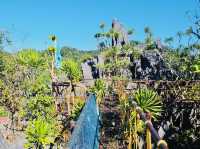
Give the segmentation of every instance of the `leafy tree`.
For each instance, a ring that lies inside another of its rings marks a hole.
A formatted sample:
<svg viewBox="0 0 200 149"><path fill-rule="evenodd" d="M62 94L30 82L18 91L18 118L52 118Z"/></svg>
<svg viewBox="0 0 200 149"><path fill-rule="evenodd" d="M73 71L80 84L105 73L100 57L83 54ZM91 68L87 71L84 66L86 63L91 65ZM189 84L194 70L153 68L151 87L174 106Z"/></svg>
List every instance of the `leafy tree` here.
<svg viewBox="0 0 200 149"><path fill-rule="evenodd" d="M51 93L51 89L50 87L51 81L49 72L46 70L42 71L40 71L36 73L36 76L33 76L33 79L25 79L21 86L23 90L25 90L26 97L36 96L38 94L46 95L50 95Z"/></svg>
<svg viewBox="0 0 200 149"><path fill-rule="evenodd" d="M61 48L61 54L64 60L65 59L71 59L79 63L80 64L86 55L90 56L88 55L92 56L92 57L97 55L98 53L99 52L95 50L85 51L87 50L82 51L75 48L72 48L64 46L64 47Z"/></svg>
<svg viewBox="0 0 200 149"><path fill-rule="evenodd" d="M132 35L134 33L134 29L129 29L127 33L129 34L127 35Z"/></svg>
<svg viewBox="0 0 200 149"><path fill-rule="evenodd" d="M42 53L35 50L29 49L25 49L17 53L16 62L20 69L22 69L22 75L24 76L23 81L20 81L20 88L23 93L23 96L20 96L23 102L21 102L22 107L19 108L20 118L23 119L28 120L28 124L25 132L26 136L28 142L25 145L26 148L44 148L54 142L55 138L59 132L57 128L56 129L57 124L55 120L56 120L56 112L53 98L51 96L51 90L50 85L51 83L49 71L47 65L51 61L47 56L47 60Z"/></svg>
<svg viewBox="0 0 200 149"><path fill-rule="evenodd" d="M22 72L23 72L21 68L16 62L16 57L5 52L2 58L5 65L4 64L4 69L2 72L3 76L0 85L1 83L1 91L0 102L0 106L3 106L8 112L11 119L10 127L9 128L13 130L14 133L14 121L16 118L16 114L18 113L19 109L21 106L21 96L23 95L23 91L21 89L21 81L22 83L25 77Z"/></svg>
<svg viewBox="0 0 200 149"><path fill-rule="evenodd" d="M36 95L35 97L31 97L28 102L26 111L27 110L26 114L27 113L29 118L32 119L37 118L35 117L42 116L48 118L55 117L55 114L56 112L53 98L51 96L43 95Z"/></svg>
<svg viewBox="0 0 200 149"><path fill-rule="evenodd" d="M169 37L165 39L164 41L170 48L174 39L173 38L173 37Z"/></svg>
<svg viewBox="0 0 200 149"><path fill-rule="evenodd" d="M189 16L190 17L190 21L194 22L193 23L186 31L187 34L189 35L193 35L197 42L198 40L199 42L200 36L200 14L198 13L194 13L194 14L190 12L187 12L187 13ZM198 0L197 3L197 10L200 10L200 1Z"/></svg>
<svg viewBox="0 0 200 149"><path fill-rule="evenodd" d="M99 27L103 30L105 28L105 24L104 23L100 23Z"/></svg>
<svg viewBox="0 0 200 149"><path fill-rule="evenodd" d="M91 60L93 58L91 54L83 54L81 58L81 62L85 62L87 60Z"/></svg>
<svg viewBox="0 0 200 149"><path fill-rule="evenodd" d="M3 47L5 44L9 44L10 46L11 42L11 41L8 35L9 35L9 32L7 31L0 31L0 49L3 49Z"/></svg>
<svg viewBox="0 0 200 149"><path fill-rule="evenodd" d="M76 95L75 88L75 83L76 83L81 80L82 74L80 68L77 62L73 60L69 59L64 61L63 61L61 70L64 71L66 74L71 83L72 87L72 91L74 94L75 95Z"/></svg>
<svg viewBox="0 0 200 149"><path fill-rule="evenodd" d="M155 43L153 38L153 34L149 27L145 27L144 30L144 31L146 35L145 40L146 48L147 50L152 49L153 49L155 45L154 46Z"/></svg>
<svg viewBox="0 0 200 149"><path fill-rule="evenodd" d="M11 88L10 84L6 86L5 83L1 82L1 91L0 102L0 106L3 106L8 112L9 110L11 120L10 129L12 129L14 134L14 119L15 119L14 115L18 112L21 105L20 90L15 88Z"/></svg>
<svg viewBox="0 0 200 149"><path fill-rule="evenodd" d="M1 51L0 52L0 78L2 78L5 65L4 64L3 59L3 55Z"/></svg>
<svg viewBox="0 0 200 149"><path fill-rule="evenodd" d="M120 46L118 42L119 39L122 35L122 33L118 32L115 28L111 28L109 31L105 32L104 31L96 34L95 37L96 38L97 38L100 45L100 49L102 52L102 56L106 58L105 59L104 64L98 65L96 66L101 69L104 70L104 74L106 74L106 76L112 76L110 75L116 76L120 76L122 71L122 69L127 68L129 65L129 61L120 57L121 52L122 53L125 54L125 58L127 56L132 49L130 45L128 44ZM128 36L129 35L133 34L133 30L129 30L128 32Z"/></svg>

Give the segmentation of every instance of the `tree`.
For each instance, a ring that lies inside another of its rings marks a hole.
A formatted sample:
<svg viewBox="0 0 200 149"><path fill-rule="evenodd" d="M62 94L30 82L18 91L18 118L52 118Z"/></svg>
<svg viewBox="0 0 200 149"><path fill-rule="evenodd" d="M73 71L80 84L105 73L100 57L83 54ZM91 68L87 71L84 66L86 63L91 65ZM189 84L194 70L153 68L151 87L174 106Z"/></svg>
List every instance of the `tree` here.
<svg viewBox="0 0 200 149"><path fill-rule="evenodd" d="M130 62L125 59L119 59L119 55L122 50L119 48L121 47L113 46L108 48L102 53L106 59L106 61L105 61L103 66L99 66L102 68L103 68L108 75L112 74L114 76L120 76L121 74L120 75L120 70L123 68L127 68L127 66L128 66Z"/></svg>
<svg viewBox="0 0 200 149"><path fill-rule="evenodd" d="M21 82L20 80L20 89L23 94L24 95L19 97L22 99L21 106L19 109L19 113L20 119L28 121L28 124L25 132L26 136L28 142L25 145L26 148L36 148L40 149L44 148L54 142L54 140L58 133L59 133L56 120L57 119L56 114L55 106L53 98L51 96L51 90L50 86L51 82L49 71L47 65L50 61L50 59L43 56L42 53L32 49L25 49L17 53L16 62L18 66L23 70L19 71L25 76Z"/></svg>
<svg viewBox="0 0 200 149"><path fill-rule="evenodd" d="M28 102L26 111L27 110L26 114L28 115L29 119L33 119L38 117L41 116L42 116L48 119L48 118L55 117L56 113L56 110L54 105L54 101L52 97L47 95L36 95L35 97L31 97Z"/></svg>
<svg viewBox="0 0 200 149"><path fill-rule="evenodd" d="M100 29L104 30L105 26L105 23L101 22L103 23L100 23L99 28L100 26Z"/></svg>
<svg viewBox="0 0 200 149"><path fill-rule="evenodd" d="M127 33L129 34L127 35L132 35L134 33L134 29L129 29Z"/></svg>
<svg viewBox="0 0 200 149"><path fill-rule="evenodd" d="M123 30L123 28L121 25L119 30L113 27L109 30L107 32L103 32L105 31L96 34L95 37L96 38L97 38L100 45L100 49L102 52L102 56L106 58L105 59L104 64L103 64L96 66L104 70L105 74L108 76L112 75L115 76L120 76L123 69L128 67L130 62L124 58L120 57L121 52L122 53L126 55L124 57L128 56L127 55L127 53L129 53L131 48L128 47L130 47L129 44L123 44L118 42L125 42L123 41L119 41L119 38L123 37L124 32L126 34ZM127 31L128 35L134 34L133 33L133 29Z"/></svg>
<svg viewBox="0 0 200 149"><path fill-rule="evenodd" d="M63 61L61 70L64 71L66 74L71 83L72 87L72 93L73 91L75 96L76 95L75 88L75 83L79 82L82 76L82 74L80 68L80 67L76 61L69 59L64 61Z"/></svg>
<svg viewBox="0 0 200 149"><path fill-rule="evenodd" d="M179 45L181 42L181 40L184 34L183 32L179 31L179 33L178 31L176 35L178 38Z"/></svg>
<svg viewBox="0 0 200 149"><path fill-rule="evenodd" d="M11 44L11 40L9 39L8 34L9 34L8 31L0 31L0 49L3 49L4 45L6 44L10 45Z"/></svg>
<svg viewBox="0 0 200 149"><path fill-rule="evenodd" d="M21 84L23 81L25 77L22 72L22 70L16 62L16 58L17 57L6 54L7 55L4 55L3 59L5 63L4 67L4 71L2 72L4 77L2 79L2 83L0 101L0 105L4 107L9 113L11 119L11 123L9 128L13 130L13 134L14 132L14 121L16 117L14 116L18 113L20 106L21 108L21 100L23 95L23 91L21 89Z"/></svg>
<svg viewBox="0 0 200 149"><path fill-rule="evenodd" d="M164 42L169 46L167 47L171 47L173 41L174 41L173 37L169 37L164 40Z"/></svg>
<svg viewBox="0 0 200 149"><path fill-rule="evenodd" d="M3 52L0 51L0 78L4 77L3 76L3 72L5 67L5 65L3 61Z"/></svg>
<svg viewBox="0 0 200 149"><path fill-rule="evenodd" d="M5 85L5 83L1 82L1 89L0 106L6 107L5 108L8 112L9 110L11 121L11 123L9 128L13 130L13 134L14 132L14 119L15 119L14 115L18 112L21 105L20 90L16 88L11 88L11 84L9 82L9 85Z"/></svg>
<svg viewBox="0 0 200 149"><path fill-rule="evenodd" d="M152 47L154 43L153 35L152 32L149 27L145 27L144 30L144 31L146 35L145 40L146 47L147 51L148 49L152 49Z"/></svg>
<svg viewBox="0 0 200 149"><path fill-rule="evenodd" d="M198 53L199 56L200 45L199 47L200 43L199 44L200 39L200 16L199 12L200 8L200 1L198 0L197 1L197 11L195 13L193 12L188 11L187 14L189 18L192 23L186 30L184 33L184 34L188 39L188 48L195 53Z"/></svg>

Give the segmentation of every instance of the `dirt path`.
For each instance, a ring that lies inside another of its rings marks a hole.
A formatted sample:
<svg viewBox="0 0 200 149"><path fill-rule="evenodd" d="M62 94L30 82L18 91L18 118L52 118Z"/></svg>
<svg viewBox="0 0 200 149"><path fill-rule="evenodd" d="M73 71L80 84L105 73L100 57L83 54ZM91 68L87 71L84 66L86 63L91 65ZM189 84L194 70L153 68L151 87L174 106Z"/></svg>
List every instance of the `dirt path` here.
<svg viewBox="0 0 200 149"><path fill-rule="evenodd" d="M120 115L119 110L120 112L119 104L119 100L114 96L106 96L104 102L101 104L100 109L102 117L102 125L100 142L103 147L103 149L124 149L121 144L120 142L122 142L120 137L121 132L121 128L120 124L121 120L120 119Z"/></svg>

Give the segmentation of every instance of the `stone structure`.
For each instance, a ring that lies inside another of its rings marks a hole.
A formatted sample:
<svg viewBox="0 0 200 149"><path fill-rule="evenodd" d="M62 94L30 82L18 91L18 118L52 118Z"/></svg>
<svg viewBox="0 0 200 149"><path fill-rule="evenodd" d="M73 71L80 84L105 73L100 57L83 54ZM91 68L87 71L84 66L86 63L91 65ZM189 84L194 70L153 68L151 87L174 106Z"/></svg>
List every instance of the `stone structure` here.
<svg viewBox="0 0 200 149"><path fill-rule="evenodd" d="M92 86L94 82L93 79L94 79L92 69L92 61L90 60L88 60L83 63L81 65L83 76L84 82L83 83L87 86Z"/></svg>
<svg viewBox="0 0 200 149"><path fill-rule="evenodd" d="M151 50L145 51L141 54L140 58L136 60L132 59L132 64L130 68L132 72L134 80L135 79L141 79L152 80L156 80L163 79L162 77L163 73L167 71L167 67L166 69L165 64L162 56L159 51L155 49L156 50ZM170 79L171 76L168 77L167 75L164 76L168 78L166 79Z"/></svg>
<svg viewBox="0 0 200 149"><path fill-rule="evenodd" d="M200 79L200 75L195 74L190 72L183 72L185 73L178 72L172 69L169 69L166 65L166 64L162 55L162 52L158 49L154 49L150 50L144 50L139 59L135 59L131 58L131 62L130 69L132 73L132 79L136 79L155 80L174 80L185 79L198 80Z"/></svg>
<svg viewBox="0 0 200 149"><path fill-rule="evenodd" d="M116 19L114 19L112 23L112 29L118 33L119 33L119 37L114 37L112 40L112 46L120 46L126 44L130 43L129 42L128 37L128 33L120 22Z"/></svg>

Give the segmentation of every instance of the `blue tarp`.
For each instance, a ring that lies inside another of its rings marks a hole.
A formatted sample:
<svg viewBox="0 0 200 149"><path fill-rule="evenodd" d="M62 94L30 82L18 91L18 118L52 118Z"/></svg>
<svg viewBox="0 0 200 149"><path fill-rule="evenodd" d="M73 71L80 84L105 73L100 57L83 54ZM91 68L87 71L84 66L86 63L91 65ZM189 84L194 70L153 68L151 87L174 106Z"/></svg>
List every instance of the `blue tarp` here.
<svg viewBox="0 0 200 149"><path fill-rule="evenodd" d="M94 95L90 95L80 115L73 132L69 143L68 146L69 149L98 149L99 145L99 111L98 107L96 103L96 98Z"/></svg>
<svg viewBox="0 0 200 149"><path fill-rule="evenodd" d="M58 70L61 66L61 51L60 47L56 45L55 58L55 66Z"/></svg>

